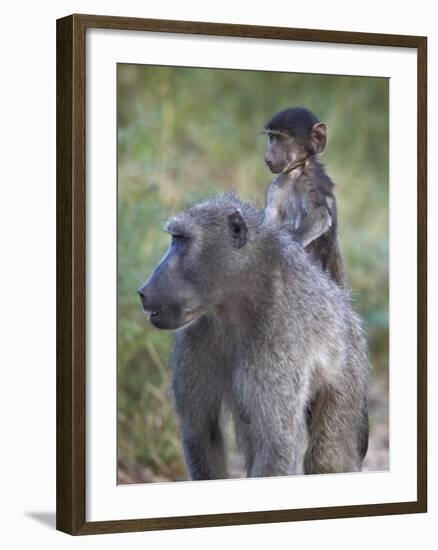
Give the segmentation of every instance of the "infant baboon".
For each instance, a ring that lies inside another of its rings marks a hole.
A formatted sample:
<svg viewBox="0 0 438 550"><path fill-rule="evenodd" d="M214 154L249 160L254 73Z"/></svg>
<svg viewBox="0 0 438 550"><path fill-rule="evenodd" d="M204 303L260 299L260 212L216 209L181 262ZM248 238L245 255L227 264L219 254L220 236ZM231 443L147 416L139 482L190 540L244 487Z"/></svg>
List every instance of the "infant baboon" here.
<svg viewBox="0 0 438 550"><path fill-rule="evenodd" d="M303 108L290 108L278 113L266 123L264 131L269 138L265 161L273 174L280 174L271 182L266 195L266 216L268 220L286 224L292 231L296 240L300 242L321 266L323 270L327 270L335 281L341 286L345 286L345 278L342 257L338 240L336 199L334 193L334 185L315 156L324 151L327 139L326 125L322 123L309 111Z"/></svg>
<svg viewBox="0 0 438 550"><path fill-rule="evenodd" d="M220 416L223 404L232 411L239 445L244 454L248 476L273 476L306 473L350 472L359 470L367 449L368 435L367 403L368 377L367 347L360 320L353 310L348 293L337 285L311 260L302 247L280 226L266 222L262 211L229 193L198 204L171 220L166 227L173 238L168 252L139 292L143 308L153 325L162 329L177 329L172 356L173 379L172 386L177 412L180 418L183 449L190 476L195 480L227 478L227 470Z"/></svg>

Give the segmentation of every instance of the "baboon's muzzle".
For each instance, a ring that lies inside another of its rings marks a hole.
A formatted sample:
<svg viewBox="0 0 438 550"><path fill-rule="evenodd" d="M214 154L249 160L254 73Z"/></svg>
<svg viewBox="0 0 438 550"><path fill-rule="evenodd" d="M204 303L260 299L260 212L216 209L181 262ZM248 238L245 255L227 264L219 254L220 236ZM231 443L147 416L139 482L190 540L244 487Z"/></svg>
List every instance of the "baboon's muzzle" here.
<svg viewBox="0 0 438 550"><path fill-rule="evenodd" d="M277 162L275 162L274 158L266 154L265 158L265 162L271 173L276 174L280 173L282 168L281 169L281 165Z"/></svg>
<svg viewBox="0 0 438 550"><path fill-rule="evenodd" d="M139 289L138 293L140 297L143 311L148 317L151 324L160 329L167 330L175 330L187 324L197 318L199 315L198 311L194 311L186 310L179 306L166 301L167 303L161 305L155 300L147 285Z"/></svg>
<svg viewBox="0 0 438 550"><path fill-rule="evenodd" d="M199 315L189 305L184 297L183 284L170 261L172 255L168 255L157 267L149 279L137 292L140 298L143 311L148 317L151 323L157 328L167 330L175 330L187 324Z"/></svg>
<svg viewBox="0 0 438 550"><path fill-rule="evenodd" d="M148 317L150 321L156 328L168 330L172 330L178 328L184 324L182 321L182 309L175 304L170 303L169 298L165 299L162 296L160 300L160 293L158 288L152 282L147 284L146 284L137 291L141 301L143 311Z"/></svg>

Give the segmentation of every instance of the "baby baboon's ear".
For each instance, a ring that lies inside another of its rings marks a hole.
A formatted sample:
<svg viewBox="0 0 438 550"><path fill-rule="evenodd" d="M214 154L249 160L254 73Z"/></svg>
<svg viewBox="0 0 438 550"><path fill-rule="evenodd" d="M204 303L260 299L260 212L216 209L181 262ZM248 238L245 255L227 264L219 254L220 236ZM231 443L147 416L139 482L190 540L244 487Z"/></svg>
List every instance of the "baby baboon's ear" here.
<svg viewBox="0 0 438 550"><path fill-rule="evenodd" d="M326 124L322 123L317 123L312 127L310 138L312 147L314 152L318 154L322 153L325 149L327 141L327 129Z"/></svg>
<svg viewBox="0 0 438 550"><path fill-rule="evenodd" d="M232 239L232 243L233 247L238 248L242 248L246 244L247 240L247 235L248 229L240 210L236 209L237 210L228 216L228 225Z"/></svg>

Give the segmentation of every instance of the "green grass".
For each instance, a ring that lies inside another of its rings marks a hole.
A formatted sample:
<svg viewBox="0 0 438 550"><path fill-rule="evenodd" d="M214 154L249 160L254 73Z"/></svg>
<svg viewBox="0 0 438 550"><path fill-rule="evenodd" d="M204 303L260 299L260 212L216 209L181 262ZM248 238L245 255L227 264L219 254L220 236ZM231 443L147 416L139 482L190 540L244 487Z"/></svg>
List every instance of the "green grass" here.
<svg viewBox="0 0 438 550"><path fill-rule="evenodd" d="M169 378L168 360L171 335L151 328L141 314L136 289L147 277L167 248L168 236L161 229L169 216L197 200L223 190L234 189L244 198L262 205L266 188L271 177L263 162L265 139L259 132L272 114L288 106L306 106L328 125L328 148L322 159L335 183L339 209L339 228L347 272L357 308L367 322L373 366L378 374L387 375L388 365L388 96L389 88L387 79L242 71L118 65L118 456L120 481L147 481L159 479L182 479L185 474L179 443L177 424L167 389Z"/></svg>

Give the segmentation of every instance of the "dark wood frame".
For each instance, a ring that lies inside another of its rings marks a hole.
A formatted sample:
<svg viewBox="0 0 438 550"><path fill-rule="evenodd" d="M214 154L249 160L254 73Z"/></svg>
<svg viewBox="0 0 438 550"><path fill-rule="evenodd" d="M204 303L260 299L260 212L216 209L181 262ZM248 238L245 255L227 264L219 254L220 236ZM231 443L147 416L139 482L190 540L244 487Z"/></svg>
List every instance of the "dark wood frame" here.
<svg viewBox="0 0 438 550"><path fill-rule="evenodd" d="M427 37L225 24L83 15L71 15L57 21L57 529L74 535L259 523L427 512L427 312L426 308L427 294L427 43ZM86 472L85 468L86 424L85 396L86 392L85 325L86 304L85 285L86 266L85 117L85 34L87 28L100 28L301 41L405 47L417 49L418 119L418 143L417 147L418 169L417 193L418 201L418 328L417 483L417 500L410 502L253 512L90 522L86 522Z"/></svg>

